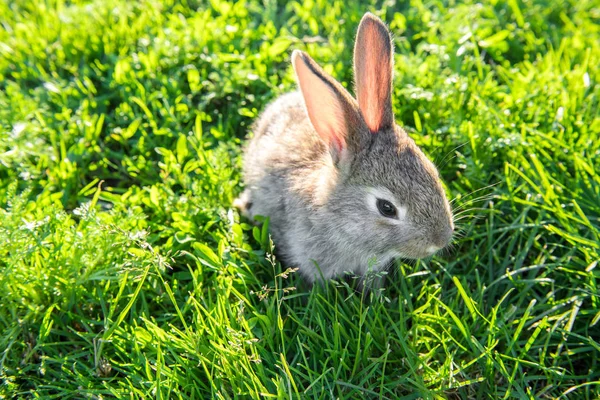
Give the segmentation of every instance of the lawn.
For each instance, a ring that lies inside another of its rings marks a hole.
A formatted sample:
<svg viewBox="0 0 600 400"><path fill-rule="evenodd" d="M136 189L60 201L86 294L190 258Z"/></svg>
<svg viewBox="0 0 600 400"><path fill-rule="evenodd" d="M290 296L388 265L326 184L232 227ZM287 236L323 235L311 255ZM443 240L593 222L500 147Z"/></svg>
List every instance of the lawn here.
<svg viewBox="0 0 600 400"><path fill-rule="evenodd" d="M0 398L407 398L596 398L600 397L600 3L596 0L374 1L258 1L0 0ZM241 189L241 154L250 125L269 101L296 87L289 60L292 49L303 49L340 81L352 89L351 59L354 33L364 12L373 11L389 25L395 39L394 111L397 119L439 168L454 208L459 231L450 250L429 260L396 264L382 293L363 293L351 278L311 288L276 259L266 227L255 227L231 206Z"/></svg>

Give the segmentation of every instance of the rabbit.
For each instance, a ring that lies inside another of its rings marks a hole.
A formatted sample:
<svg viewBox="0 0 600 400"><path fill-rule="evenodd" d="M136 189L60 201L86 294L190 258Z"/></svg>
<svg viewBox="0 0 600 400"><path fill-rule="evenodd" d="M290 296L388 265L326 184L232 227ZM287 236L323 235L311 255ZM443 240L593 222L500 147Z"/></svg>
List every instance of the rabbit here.
<svg viewBox="0 0 600 400"><path fill-rule="evenodd" d="M385 24L373 14L367 12L360 21L354 49L355 99L304 52L294 49L291 59L300 91L282 95L268 106L253 126L254 137L248 143L244 153L243 180L246 188L234 204L249 220L258 215L269 217L271 233L278 257L285 265L296 268L309 283L336 278L348 271L364 278L369 271L384 272L396 258L415 259L429 257L450 243L454 229L452 213L436 168L401 127L395 124L391 100L393 65L393 45L391 36Z"/></svg>

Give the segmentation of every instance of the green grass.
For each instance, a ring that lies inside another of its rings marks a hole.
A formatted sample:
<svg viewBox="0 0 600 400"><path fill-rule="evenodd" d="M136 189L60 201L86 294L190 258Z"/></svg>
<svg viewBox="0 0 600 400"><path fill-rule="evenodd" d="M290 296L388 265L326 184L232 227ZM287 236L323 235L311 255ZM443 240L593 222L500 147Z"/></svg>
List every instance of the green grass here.
<svg viewBox="0 0 600 400"><path fill-rule="evenodd" d="M427 1L373 2L369 6L353 1L193 1L0 1L0 398L204 398L261 397L296 398L598 398L600 394L600 43L600 5L594 0ZM353 37L363 12L372 10L388 23L396 38L394 113L418 144L436 161L456 208L461 232L448 254L412 264L397 263L382 296L366 298L349 281L310 288L272 257L267 229L254 228L231 208L232 201L240 191L241 149L250 124L272 98L295 87L288 56L294 48L304 49L338 79L350 86Z"/></svg>

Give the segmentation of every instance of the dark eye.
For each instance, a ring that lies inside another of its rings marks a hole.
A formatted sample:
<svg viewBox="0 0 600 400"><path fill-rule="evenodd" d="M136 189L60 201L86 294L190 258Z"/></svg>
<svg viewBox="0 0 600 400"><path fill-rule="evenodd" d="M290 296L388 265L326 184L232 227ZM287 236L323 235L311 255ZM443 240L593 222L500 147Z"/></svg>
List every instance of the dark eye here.
<svg viewBox="0 0 600 400"><path fill-rule="evenodd" d="M390 218L396 218L397 216L397 210L395 206L391 203L389 201L381 199L377 199L377 207L380 213L384 216Z"/></svg>

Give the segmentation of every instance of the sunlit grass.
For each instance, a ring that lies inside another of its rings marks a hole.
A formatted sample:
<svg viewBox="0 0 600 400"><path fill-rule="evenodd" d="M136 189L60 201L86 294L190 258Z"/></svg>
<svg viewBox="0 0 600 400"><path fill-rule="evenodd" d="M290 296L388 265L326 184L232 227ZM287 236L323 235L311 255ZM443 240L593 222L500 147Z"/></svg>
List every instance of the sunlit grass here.
<svg viewBox="0 0 600 400"><path fill-rule="evenodd" d="M0 1L0 398L39 397L278 398L598 398L600 394L600 299L598 290L600 245L600 9L594 0L422 3L299 2L147 1ZM440 169L456 211L459 234L448 254L412 264L397 263L382 295L360 293L350 279L311 288L273 257L268 231L240 218L230 205L240 191L241 147L253 120L272 98L295 87L288 61L292 48L303 49L351 89L350 61L356 25L365 11L373 11L391 26L396 46L394 104L396 117Z"/></svg>

